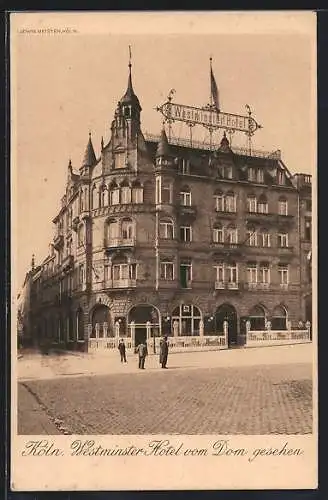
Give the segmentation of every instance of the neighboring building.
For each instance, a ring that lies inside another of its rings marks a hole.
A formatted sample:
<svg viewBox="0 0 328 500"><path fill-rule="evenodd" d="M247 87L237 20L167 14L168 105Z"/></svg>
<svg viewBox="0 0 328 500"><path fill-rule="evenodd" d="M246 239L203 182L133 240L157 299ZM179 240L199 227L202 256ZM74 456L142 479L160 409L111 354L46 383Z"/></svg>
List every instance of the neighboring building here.
<svg viewBox="0 0 328 500"><path fill-rule="evenodd" d="M133 328L137 344L151 328L158 333L198 336L202 325L205 335L223 331L223 321L227 319L229 344L243 343L246 320L250 320L252 329L263 329L269 319L273 329L284 329L310 317L304 301L311 288L308 281L306 256L311 247L307 223L312 217L304 203L311 202L310 177L299 174L293 178L281 159L279 152L269 154L232 149L225 134L213 152L207 145L188 144L184 141L169 141L164 130L158 138L142 133L140 124L141 106L132 86L130 65L127 91L118 103L111 127L111 136L107 145L102 141L100 159L96 156L90 135L79 173L75 173L69 161L66 190L59 212L53 220L56 230L51 252L33 276L32 311L34 335L37 339L48 337L67 347L87 350L88 338L123 336Z"/></svg>

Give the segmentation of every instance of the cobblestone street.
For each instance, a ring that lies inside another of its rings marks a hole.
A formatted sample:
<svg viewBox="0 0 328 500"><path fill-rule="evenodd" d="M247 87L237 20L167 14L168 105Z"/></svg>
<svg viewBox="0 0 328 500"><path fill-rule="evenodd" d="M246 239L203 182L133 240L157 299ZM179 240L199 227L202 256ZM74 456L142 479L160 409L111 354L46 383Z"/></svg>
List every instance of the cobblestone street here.
<svg viewBox="0 0 328 500"><path fill-rule="evenodd" d="M172 368L164 371L158 369L123 373L99 374L90 376L62 377L45 380L23 380L19 383L18 396L18 434L50 434L55 427L59 433L74 434L167 434L177 433L192 434L303 434L312 433L312 363L295 362L287 364L285 359L281 358L284 364L276 363L251 366L227 366L191 369L187 366L180 370ZM41 413L43 423L48 418L48 427L44 424L35 425Z"/></svg>

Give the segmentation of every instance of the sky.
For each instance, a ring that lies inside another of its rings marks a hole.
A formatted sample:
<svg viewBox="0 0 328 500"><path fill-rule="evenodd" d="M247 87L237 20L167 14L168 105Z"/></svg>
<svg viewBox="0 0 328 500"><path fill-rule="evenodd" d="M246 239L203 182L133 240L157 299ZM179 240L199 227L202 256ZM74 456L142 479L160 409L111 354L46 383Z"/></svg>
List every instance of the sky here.
<svg viewBox="0 0 328 500"><path fill-rule="evenodd" d="M245 115L245 104L251 105L255 119L264 127L254 135L253 148L272 151L281 149L283 160L291 172L315 173L316 115L315 17L310 13L261 13L245 14L225 13L117 14L111 13L41 14L16 14L12 24L11 40L12 150L12 236L17 289L21 286L34 252L37 264L46 257L54 231L52 220L59 210L61 197L64 193L69 157L76 171L80 167L90 130L97 157L100 152L101 136L108 142L110 126L117 103L126 90L128 71L128 45L132 48L133 85L142 107L142 132L160 133L163 118L154 108L165 102L170 89L175 89L174 102L201 107L209 102L209 57L213 58L213 70L219 90L221 111ZM41 27L47 29L68 27L76 32L61 34L35 34L22 31ZM177 137L188 136L187 128L176 123L172 132ZM235 134L232 143L246 146L246 136ZM204 140L204 131L200 128L196 134Z"/></svg>

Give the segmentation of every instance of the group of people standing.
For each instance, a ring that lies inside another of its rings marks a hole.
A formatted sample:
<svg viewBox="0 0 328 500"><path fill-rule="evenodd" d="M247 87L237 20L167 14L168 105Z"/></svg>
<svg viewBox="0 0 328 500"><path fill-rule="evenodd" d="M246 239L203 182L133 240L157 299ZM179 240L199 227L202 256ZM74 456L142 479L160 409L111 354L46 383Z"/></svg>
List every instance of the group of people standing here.
<svg viewBox="0 0 328 500"><path fill-rule="evenodd" d="M162 369L167 369L167 364L169 344L166 335L160 340L160 345L159 362ZM138 365L139 369L145 369L145 360L148 355L148 351L147 342L140 342L136 349L136 353L138 354ZM118 346L118 349L120 353L121 362L127 362L126 357L126 347L123 339L120 339Z"/></svg>

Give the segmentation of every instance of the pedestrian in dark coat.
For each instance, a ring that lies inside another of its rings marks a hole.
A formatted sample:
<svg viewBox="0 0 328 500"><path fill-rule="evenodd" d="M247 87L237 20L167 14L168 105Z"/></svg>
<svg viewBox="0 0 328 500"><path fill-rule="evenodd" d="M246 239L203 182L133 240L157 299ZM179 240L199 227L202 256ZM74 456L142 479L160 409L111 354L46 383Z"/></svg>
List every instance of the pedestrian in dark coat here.
<svg viewBox="0 0 328 500"><path fill-rule="evenodd" d="M144 369L145 359L148 354L148 351L146 341L145 343L141 342L137 347L136 352L137 350L139 361L139 369Z"/></svg>
<svg viewBox="0 0 328 500"><path fill-rule="evenodd" d="M122 364L124 360L125 364L127 362L126 357L126 347L123 339L120 339L118 346L118 349L120 353L121 360Z"/></svg>
<svg viewBox="0 0 328 500"><path fill-rule="evenodd" d="M167 338L166 336L161 340L160 345L160 354L159 361L161 365L162 368L164 369L168 368L166 367L168 356L168 345Z"/></svg>

